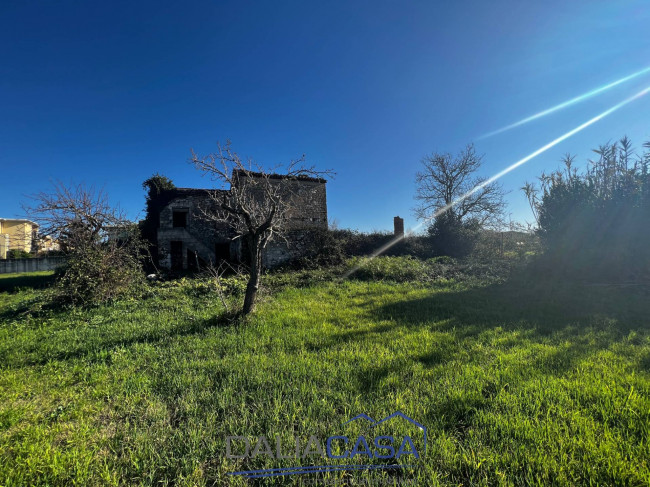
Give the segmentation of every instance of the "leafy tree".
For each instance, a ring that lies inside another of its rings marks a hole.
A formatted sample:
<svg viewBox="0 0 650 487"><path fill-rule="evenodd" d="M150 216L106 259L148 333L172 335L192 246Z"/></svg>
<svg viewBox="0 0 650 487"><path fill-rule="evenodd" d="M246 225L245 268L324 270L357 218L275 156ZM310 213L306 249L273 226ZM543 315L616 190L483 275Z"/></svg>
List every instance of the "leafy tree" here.
<svg viewBox="0 0 650 487"><path fill-rule="evenodd" d="M157 235L157 229L159 224L160 212L168 202L164 197L165 192L175 188L173 181L165 176L156 173L142 183L142 188L147 191L146 196L145 218L140 223L140 228L143 239L149 244L149 253L156 268L158 264Z"/></svg>

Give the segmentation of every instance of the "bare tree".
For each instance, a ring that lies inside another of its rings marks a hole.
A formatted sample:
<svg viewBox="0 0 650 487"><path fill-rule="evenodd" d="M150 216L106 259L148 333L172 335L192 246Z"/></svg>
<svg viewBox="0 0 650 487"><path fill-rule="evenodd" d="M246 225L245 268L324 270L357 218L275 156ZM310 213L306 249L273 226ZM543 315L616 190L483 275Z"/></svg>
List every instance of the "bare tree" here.
<svg viewBox="0 0 650 487"><path fill-rule="evenodd" d="M445 213L446 217L460 223L471 218L481 226L494 226L501 221L505 205L503 198L505 193L497 182L486 185L462 200L458 199L484 182L485 178L477 177L476 172L480 169L483 156L477 154L473 145L469 144L455 156L449 153L433 153L422 160L423 169L416 174L416 198L420 203L415 210L416 216L421 219L427 219L441 209L448 207Z"/></svg>
<svg viewBox="0 0 650 487"><path fill-rule="evenodd" d="M247 285L242 313L245 315L253 311L260 284L263 250L272 239L283 239L290 228L290 219L298 213L297 203L305 195L299 194L299 186L292 183L305 178L320 178L334 175L331 170L319 171L313 166L304 166L304 156L284 166L280 165L269 171L249 160L245 162L231 149L231 145L229 141L225 145L217 144L217 152L200 157L192 150L190 161L196 168L224 187L209 192L212 205L201 210L204 219L219 224L227 224L244 243L243 247L248 253L250 264L250 273Z"/></svg>
<svg viewBox="0 0 650 487"><path fill-rule="evenodd" d="M51 192L41 192L31 196L32 204L24 207L28 215L40 224L41 231L58 242L67 256L66 268L60 280L61 298L74 303L95 303L118 297L133 289L141 280L140 259L145 249L140 238L136 225L128 221L122 212L109 204L107 194L82 185L68 187L56 181Z"/></svg>
<svg viewBox="0 0 650 487"><path fill-rule="evenodd" d="M51 192L41 192L30 196L33 204L25 206L24 210L35 220L40 224L40 233L51 236L67 249L72 249L82 247L106 239L111 228L117 228L125 225L127 220L123 213L109 204L107 194L103 191L81 185L69 187L58 181L53 183L53 188Z"/></svg>

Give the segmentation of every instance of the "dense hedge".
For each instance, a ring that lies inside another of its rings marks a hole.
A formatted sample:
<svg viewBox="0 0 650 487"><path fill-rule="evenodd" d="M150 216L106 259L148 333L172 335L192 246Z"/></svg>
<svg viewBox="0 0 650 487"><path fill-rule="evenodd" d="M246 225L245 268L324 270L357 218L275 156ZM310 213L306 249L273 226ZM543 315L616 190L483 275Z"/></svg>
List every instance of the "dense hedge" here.
<svg viewBox="0 0 650 487"><path fill-rule="evenodd" d="M349 258L370 256L394 240L394 235L387 232L364 233L353 230L319 230L314 232L311 247L307 252L307 256L293 263L293 267L302 268L310 268L343 264ZM532 234L518 231L508 231L500 232L483 230L472 236L471 253L465 252L462 256L482 260L507 258L537 252L539 239ZM407 236L381 253L382 256L397 257L412 257L424 260L449 255L444 249L438 248L430 235Z"/></svg>
<svg viewBox="0 0 650 487"><path fill-rule="evenodd" d="M369 256L395 239L394 235L386 232L363 233L355 230L314 230L311 246L306 251L307 256L294 262L292 266L300 268L310 268L343 264L349 257ZM411 256L424 259L432 256L426 237L422 236L410 236L401 240L381 254L387 256Z"/></svg>
<svg viewBox="0 0 650 487"><path fill-rule="evenodd" d="M623 139L620 143L603 146L595 151L601 157L596 161L591 161L586 170L580 173L571 168L572 158L567 159L565 170L556 172L542 181L542 193L537 208L539 219L539 234L545 251L545 265L555 272L580 278L618 280L650 278L650 152L646 152L641 159L630 155L629 140Z"/></svg>

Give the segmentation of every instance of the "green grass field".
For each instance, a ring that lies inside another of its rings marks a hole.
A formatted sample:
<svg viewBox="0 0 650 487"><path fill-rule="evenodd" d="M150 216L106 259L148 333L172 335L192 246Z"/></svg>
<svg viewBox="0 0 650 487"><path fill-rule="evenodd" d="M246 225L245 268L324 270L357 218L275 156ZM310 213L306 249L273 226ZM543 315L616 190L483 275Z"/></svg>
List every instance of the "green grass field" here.
<svg viewBox="0 0 650 487"><path fill-rule="evenodd" d="M154 285L146 299L123 301L91 310L48 309L45 290L25 288L0 293L0 485L249 485L247 480L227 475L233 471L325 463L321 460L226 459L226 435L326 437L340 433L341 423L362 412L379 419L398 409L428 427L428 448L415 469L278 477L259 482L265 485L298 484L327 479L333 485L365 485L370 481L391 485L408 479L419 485L650 485L650 317L650 288L560 285L518 276L509 282L441 279L433 282L332 281L321 274L300 274L273 277L274 289L250 319L236 325L225 318L222 305L206 283L192 280Z"/></svg>
<svg viewBox="0 0 650 487"><path fill-rule="evenodd" d="M25 288L37 288L44 287L54 281L54 271L39 271L41 272L23 273L18 274L16 273L0 274L0 292L13 292Z"/></svg>

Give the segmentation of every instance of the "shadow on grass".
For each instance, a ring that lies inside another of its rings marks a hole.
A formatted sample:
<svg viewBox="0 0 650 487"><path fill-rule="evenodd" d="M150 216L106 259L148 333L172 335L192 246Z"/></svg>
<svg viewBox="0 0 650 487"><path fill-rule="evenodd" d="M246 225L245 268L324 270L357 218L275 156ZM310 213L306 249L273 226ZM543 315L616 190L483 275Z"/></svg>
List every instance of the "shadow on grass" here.
<svg viewBox="0 0 650 487"><path fill-rule="evenodd" d="M337 334L315 348L339 347L360 340L365 340L365 346L371 348L373 343L386 344L400 333L422 329L443 333L437 347L429 352L405 357L398 361L375 368L360 370L358 375L359 387L366 393L376 392L385 378L392 374L400 374L409 364L418 363L427 368L436 368L465 356L468 361L481 360L480 353L486 340L502 350L540 345L524 364L518 365L519 373L538 372L546 375L561 376L573 370L586 358L628 338L632 332L640 340L646 340L650 329L650 288L646 286L595 286L587 284L533 280L523 274L503 283L471 287L460 290L443 290L419 299L405 300L363 309L370 319L380 324L366 329L345 331ZM484 397L479 397L470 408L480 408L491 397L488 392ZM448 404L443 409L446 413L467 410L463 404L458 407ZM650 358L643 356L639 361L639 369L647 369ZM452 423L462 423L463 418L453 418ZM492 334L495 330L514 333ZM474 359L474 349L478 354Z"/></svg>
<svg viewBox="0 0 650 487"><path fill-rule="evenodd" d="M31 274L21 275L13 275L9 277L0 276L0 292L7 292L12 293L24 289L38 289L47 287L53 283L55 279L53 272L52 274L36 275Z"/></svg>
<svg viewBox="0 0 650 487"><path fill-rule="evenodd" d="M0 322L8 322L21 319L27 316L54 317L62 315L69 311L54 301L52 297L41 294L5 307L0 313Z"/></svg>
<svg viewBox="0 0 650 487"><path fill-rule="evenodd" d="M36 342L30 347L24 347L19 354L7 353L7 349L0 351L0 360L7 368L19 368L23 366L38 365L43 365L51 361L63 361L84 358L90 363L105 362L110 361L110 356L107 352L116 348L125 347L143 343L152 344L169 341L175 338L202 333L214 327L231 327L237 325L242 319L239 313L230 312L217 315L204 320L197 320L191 319L170 328L157 328L125 337L121 330L117 329L113 333L95 328L84 330L89 335L80 340L76 336L72 346L69 342L59 342L55 348L40 348L41 342Z"/></svg>
<svg viewBox="0 0 650 487"><path fill-rule="evenodd" d="M486 373L477 375L478 389L466 391L463 395L442 397L429 406L428 419L462 440L478 411L490 407L500 390L527 377L553 376L562 377L576 370L582 362L619 343L645 343L650 331L650 288L646 286L598 286L565 282L537 281L519 275L505 283L436 292L419 299L405 300L363 309L370 319L380 323L370 328L339 333L323 344L322 348L344 346L349 342L363 340L365 348L372 349L374 343L384 345L404 334L424 329L441 333L431 351L410 354L408 350L388 363L359 369L356 375L359 390L366 394L387 393L409 379L412 368L439 369L442 374L455 361L454 367L469 363L479 367ZM513 352L512 362L493 362L493 354L498 350L521 349L523 355ZM631 361L641 370L650 370L650 354L645 352ZM615 349L616 354L627 353L624 347ZM459 374L474 374L469 368Z"/></svg>
<svg viewBox="0 0 650 487"><path fill-rule="evenodd" d="M395 320L399 326L417 326L436 323L436 331L455 330L458 338L475 336L491 328L500 327L506 330L533 330L536 335L544 336L555 335L560 332L570 336L580 334L587 327L593 330L604 330L620 334L626 334L633 330L648 330L650 311L650 288L645 287L595 286L545 281L532 282L524 279L514 279L505 283L473 288L457 292L437 293L422 299L402 301L373 309L373 318L383 320Z"/></svg>

